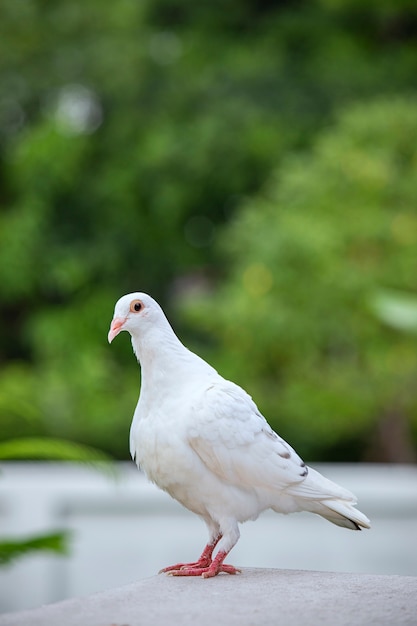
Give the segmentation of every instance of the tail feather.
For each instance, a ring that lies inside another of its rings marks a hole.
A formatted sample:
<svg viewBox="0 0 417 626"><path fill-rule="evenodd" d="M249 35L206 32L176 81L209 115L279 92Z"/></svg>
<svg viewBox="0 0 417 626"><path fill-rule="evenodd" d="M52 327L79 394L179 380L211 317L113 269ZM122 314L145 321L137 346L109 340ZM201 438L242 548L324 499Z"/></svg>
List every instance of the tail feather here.
<svg viewBox="0 0 417 626"><path fill-rule="evenodd" d="M329 521L339 526L355 530L360 530L363 528L370 528L370 521L362 512L355 508L356 500L355 496L349 491L324 477L314 469L310 468L306 479L302 483L292 486L286 491L301 501L300 506L300 510L307 510L323 517Z"/></svg>
<svg viewBox="0 0 417 626"><path fill-rule="evenodd" d="M331 522L339 526L355 530L368 529L370 528L370 520L360 511L353 506L354 503L348 502L341 500L322 500L324 501L311 503L313 505L308 509L312 512L316 513Z"/></svg>

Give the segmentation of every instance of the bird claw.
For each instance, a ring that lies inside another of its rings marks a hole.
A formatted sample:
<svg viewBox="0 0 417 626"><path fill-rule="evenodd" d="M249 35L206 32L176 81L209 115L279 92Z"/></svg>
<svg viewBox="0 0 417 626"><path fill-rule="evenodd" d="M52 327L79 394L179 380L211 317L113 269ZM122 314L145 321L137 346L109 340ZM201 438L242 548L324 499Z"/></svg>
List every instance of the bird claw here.
<svg viewBox="0 0 417 626"><path fill-rule="evenodd" d="M162 569L159 573L165 573L169 576L183 576L181 577L190 576L208 578L214 577L220 573L226 573L231 575L240 574L241 570L231 565L225 564L218 564L213 561L209 564L202 566L195 563L187 564L182 564L181 567L172 566L167 568Z"/></svg>
<svg viewBox="0 0 417 626"><path fill-rule="evenodd" d="M171 576L200 576L204 578L210 578L222 573L226 573L234 575L242 571L231 565L223 563L223 561L229 552L221 550L218 553L213 560L206 554L204 553L197 562L188 564L179 564L162 569L161 572Z"/></svg>
<svg viewBox="0 0 417 626"><path fill-rule="evenodd" d="M211 563L211 559L200 559L199 561L191 563L180 563L161 569L157 574L165 573L168 575L173 575L172 572L177 571L188 569L208 568Z"/></svg>
<svg viewBox="0 0 417 626"><path fill-rule="evenodd" d="M220 573L226 573L232 575L240 574L241 570L231 565L226 564L222 564L217 568L207 568L207 570L201 574L202 578L208 578L213 577Z"/></svg>

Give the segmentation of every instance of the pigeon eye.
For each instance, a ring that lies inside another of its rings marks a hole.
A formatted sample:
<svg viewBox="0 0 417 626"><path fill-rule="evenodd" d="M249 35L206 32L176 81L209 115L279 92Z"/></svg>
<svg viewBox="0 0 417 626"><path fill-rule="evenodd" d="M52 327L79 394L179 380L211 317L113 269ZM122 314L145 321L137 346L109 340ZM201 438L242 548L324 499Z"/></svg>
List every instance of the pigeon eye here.
<svg viewBox="0 0 417 626"><path fill-rule="evenodd" d="M143 303L141 301L137 300L136 300L131 303L130 308L131 312L137 312L141 311L143 307Z"/></svg>

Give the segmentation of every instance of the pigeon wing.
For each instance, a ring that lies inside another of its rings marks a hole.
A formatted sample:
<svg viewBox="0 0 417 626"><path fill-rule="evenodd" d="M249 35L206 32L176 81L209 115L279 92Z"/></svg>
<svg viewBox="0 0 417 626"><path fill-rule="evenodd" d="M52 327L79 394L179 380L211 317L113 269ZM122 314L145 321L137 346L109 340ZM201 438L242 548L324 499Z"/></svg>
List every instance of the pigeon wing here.
<svg viewBox="0 0 417 626"><path fill-rule="evenodd" d="M249 395L236 384L223 380L208 387L193 407L193 423L188 432L188 440L190 445L208 469L226 483L247 488L285 489L290 485L302 482L308 472L306 465L292 447L273 431Z"/></svg>

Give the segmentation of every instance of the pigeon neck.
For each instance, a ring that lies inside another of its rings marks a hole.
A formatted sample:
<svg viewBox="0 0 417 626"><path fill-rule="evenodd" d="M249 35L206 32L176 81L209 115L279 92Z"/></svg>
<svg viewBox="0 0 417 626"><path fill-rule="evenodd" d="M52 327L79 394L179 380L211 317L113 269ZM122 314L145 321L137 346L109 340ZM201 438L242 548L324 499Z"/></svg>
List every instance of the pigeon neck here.
<svg viewBox="0 0 417 626"><path fill-rule="evenodd" d="M187 360L191 354L188 350L180 341L170 326L167 321L166 326L153 328L148 331L145 335L138 336L132 334L132 346L135 354L141 366L142 372L142 377L147 374L157 371L166 374L177 371L181 363Z"/></svg>

